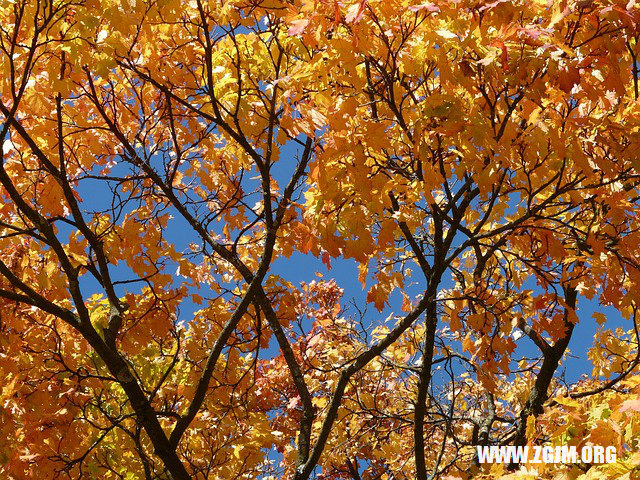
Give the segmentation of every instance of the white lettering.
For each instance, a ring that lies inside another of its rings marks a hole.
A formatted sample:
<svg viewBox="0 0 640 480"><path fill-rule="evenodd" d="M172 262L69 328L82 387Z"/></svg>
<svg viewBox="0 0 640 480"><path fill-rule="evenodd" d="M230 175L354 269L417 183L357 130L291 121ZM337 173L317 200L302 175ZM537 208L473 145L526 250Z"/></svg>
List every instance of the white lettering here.
<svg viewBox="0 0 640 480"><path fill-rule="evenodd" d="M542 447L540 446L534 446L534 457L531 463L541 463L540 456L542 449Z"/></svg>
<svg viewBox="0 0 640 480"><path fill-rule="evenodd" d="M607 463L616 463L617 459L616 447L612 446L608 446L605 450L605 458Z"/></svg>
<svg viewBox="0 0 640 480"><path fill-rule="evenodd" d="M575 446L555 446L555 463L564 463L566 464L577 463L578 459L577 450Z"/></svg>
<svg viewBox="0 0 640 480"><path fill-rule="evenodd" d="M591 446L587 445L581 449L581 458L583 463L591 463L593 458L593 452Z"/></svg>
<svg viewBox="0 0 640 480"><path fill-rule="evenodd" d="M596 463L604 463L604 447L602 446L594 446L593 449L593 462Z"/></svg>
<svg viewBox="0 0 640 480"><path fill-rule="evenodd" d="M506 446L506 458L509 463L525 463L528 458L528 446L520 447L522 446Z"/></svg>
<svg viewBox="0 0 640 480"><path fill-rule="evenodd" d="M478 462L481 464L485 463L489 463L492 461L489 457L489 447L485 446L482 446L478 445L477 448L477 452Z"/></svg>
<svg viewBox="0 0 640 480"><path fill-rule="evenodd" d="M533 458L529 459L530 446L483 446L477 445L477 459L479 463L513 463L517 464L532 463L553 463L574 464L580 461L584 463L615 463L618 457L615 446L599 446L587 445L582 448L579 456L575 445L570 446L564 445L555 447L547 445L543 446L533 445Z"/></svg>
<svg viewBox="0 0 640 480"><path fill-rule="evenodd" d="M544 446L542 450L542 461L545 463L553 463L554 461L554 451L553 447L549 446Z"/></svg>

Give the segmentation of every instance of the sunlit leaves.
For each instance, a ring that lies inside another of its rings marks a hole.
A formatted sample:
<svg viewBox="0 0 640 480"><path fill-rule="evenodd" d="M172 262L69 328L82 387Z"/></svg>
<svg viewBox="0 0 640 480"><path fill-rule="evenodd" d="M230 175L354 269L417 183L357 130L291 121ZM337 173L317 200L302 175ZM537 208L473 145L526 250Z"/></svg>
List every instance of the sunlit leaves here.
<svg viewBox="0 0 640 480"><path fill-rule="evenodd" d="M0 6L0 92L3 124L0 217L0 376L0 472L15 476L140 478L171 475L184 478L289 478L316 469L325 478L427 478L417 468L416 425L435 447L423 453L432 475L502 475L506 468L476 469L469 446L476 442L613 443L621 449L621 464L589 470L607 478L631 476L637 439L637 353L636 308L640 291L638 203L638 7L635 2L449 1L102 1L40 3L14 0ZM570 341L589 321L584 301L600 303L588 379L563 387L557 378ZM609 316L633 325L610 331ZM561 471L546 467L538 473L550 478ZM339 278L347 267L353 279Z"/></svg>

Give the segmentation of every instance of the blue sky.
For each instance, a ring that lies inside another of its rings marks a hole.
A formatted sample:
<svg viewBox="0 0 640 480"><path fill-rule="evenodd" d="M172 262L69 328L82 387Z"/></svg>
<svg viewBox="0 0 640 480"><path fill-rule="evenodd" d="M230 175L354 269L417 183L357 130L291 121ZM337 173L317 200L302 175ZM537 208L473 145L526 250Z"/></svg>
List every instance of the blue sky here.
<svg viewBox="0 0 640 480"><path fill-rule="evenodd" d="M357 263L352 259L337 258L331 260L331 270L320 259L308 254L295 253L289 258L276 258L271 267L270 272L296 284L318 280L320 276L325 280L334 279L344 291L343 305L347 306L352 300L362 308L367 307L367 320L378 325L391 314L402 315L400 308L402 297L398 290L389 298L389 306L379 313L372 305L366 305L367 290L371 285L373 276L369 277L365 289L358 279ZM587 351L592 345L598 326L592 315L595 310L607 314L606 328L613 330L617 327L630 328L615 309L597 306L597 294L593 301L579 296L578 303L578 316L580 320L569 345L570 354L566 356L556 375L562 374L567 382L574 382L584 375L591 376L592 366L587 357ZM104 209L111 201L111 194L105 182L94 180L80 182L79 193L83 200L82 206L86 212ZM173 216L164 235L166 239L174 244L179 251L187 252L191 242L199 243L197 237L188 224L177 212L167 209ZM282 149L281 160L272 168L274 178L283 189L290 174L295 167L296 148L291 144ZM523 356L537 357L540 353L531 340L524 335L517 339L518 346L514 356L514 362ZM187 298L180 307L180 320L188 324L200 306L194 304ZM416 264L414 271L413 285L407 292L413 299L425 287ZM84 275L82 284L85 296L101 291L96 281L88 275ZM113 278L119 280L131 277L128 267L121 264L111 267ZM251 191L257 184L254 171L245 175L244 191ZM122 296L127 290L137 291L143 284L128 284L119 287L117 293ZM123 163L115 166L112 173L124 176L129 172L129 166ZM266 358L278 354L277 347L273 341L271 347L260 354ZM453 285L447 272L441 288L448 288ZM203 286L197 293L206 298L208 290ZM166 273L174 273L177 266L169 264ZM222 224L212 225L212 229L222 229Z"/></svg>

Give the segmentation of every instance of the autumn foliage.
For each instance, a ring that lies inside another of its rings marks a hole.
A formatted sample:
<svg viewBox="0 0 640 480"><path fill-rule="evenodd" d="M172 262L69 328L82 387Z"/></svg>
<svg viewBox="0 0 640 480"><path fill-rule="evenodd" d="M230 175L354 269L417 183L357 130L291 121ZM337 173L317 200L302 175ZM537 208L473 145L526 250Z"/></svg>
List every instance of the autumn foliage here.
<svg viewBox="0 0 640 480"><path fill-rule="evenodd" d="M0 479L305 479L400 480L507 478L640 479L640 395L638 309L640 302L640 132L639 69L640 5L634 0L433 0L0 0ZM479 465L476 445L544 445L616 445L616 464ZM573 345L591 343L589 325L599 325L579 376L562 369Z"/></svg>

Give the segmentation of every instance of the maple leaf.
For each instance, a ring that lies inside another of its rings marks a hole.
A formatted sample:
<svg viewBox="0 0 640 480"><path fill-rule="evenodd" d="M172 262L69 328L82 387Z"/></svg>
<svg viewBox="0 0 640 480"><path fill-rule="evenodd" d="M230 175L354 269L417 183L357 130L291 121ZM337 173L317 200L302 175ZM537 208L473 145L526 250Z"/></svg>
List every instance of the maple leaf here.
<svg viewBox="0 0 640 480"><path fill-rule="evenodd" d="M408 7L409 11L416 12L423 10L425 10L429 12L439 12L440 8L436 5L430 2L426 2L419 5L415 5L411 6Z"/></svg>
<svg viewBox="0 0 640 480"><path fill-rule="evenodd" d="M291 35L301 35L309 24L310 20L305 18L306 19L297 19L290 22L289 33Z"/></svg>
<svg viewBox="0 0 640 480"><path fill-rule="evenodd" d="M360 0L360 2L353 5L349 7L345 16L345 23L357 23L363 17L364 13L368 0Z"/></svg>

